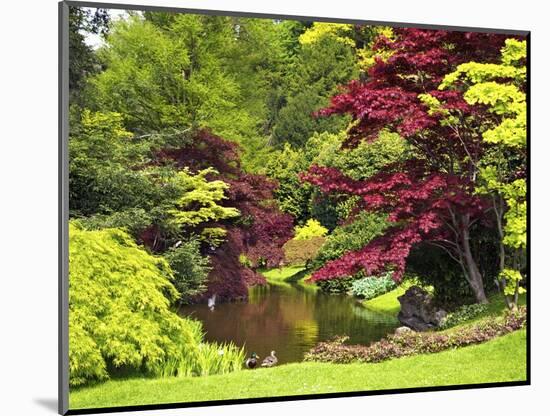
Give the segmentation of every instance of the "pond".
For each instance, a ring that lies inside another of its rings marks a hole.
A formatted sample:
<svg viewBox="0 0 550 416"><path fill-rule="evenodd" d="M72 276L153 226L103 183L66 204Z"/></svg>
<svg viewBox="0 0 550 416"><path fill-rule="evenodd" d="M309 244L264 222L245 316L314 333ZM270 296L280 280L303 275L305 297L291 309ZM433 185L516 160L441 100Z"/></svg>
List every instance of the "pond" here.
<svg viewBox="0 0 550 416"><path fill-rule="evenodd" d="M193 317L203 322L207 341L226 342L232 341L239 346L244 346L248 356L255 351L262 359L275 349L280 364L302 361L304 354L319 342L327 340L337 335L349 335L349 343L367 344L380 339L387 334L394 331L398 324L394 316L369 311L350 296L326 294L308 285L281 283L250 288L248 301L232 303L216 304L214 309L210 310L207 305L190 305L179 308L180 315Z"/></svg>

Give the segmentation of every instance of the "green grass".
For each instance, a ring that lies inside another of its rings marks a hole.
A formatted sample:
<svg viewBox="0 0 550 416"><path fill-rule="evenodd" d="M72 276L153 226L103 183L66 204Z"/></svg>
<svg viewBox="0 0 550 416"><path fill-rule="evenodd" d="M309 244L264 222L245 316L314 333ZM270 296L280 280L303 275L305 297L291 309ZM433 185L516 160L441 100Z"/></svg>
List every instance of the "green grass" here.
<svg viewBox="0 0 550 416"><path fill-rule="evenodd" d="M372 311L397 315L400 310L400 304L397 298L404 294L409 285L406 283L393 290L373 299L361 302L363 305ZM500 316L506 308L506 306L502 294L497 293L489 296L489 303L487 311L464 323L471 323L480 319L492 316ZM518 305L525 305L526 301L526 296L523 294L518 297Z"/></svg>
<svg viewBox="0 0 550 416"><path fill-rule="evenodd" d="M296 274L304 270L304 266L289 266L287 267L275 268L267 270L261 270L259 271L270 283L282 282Z"/></svg>
<svg viewBox="0 0 550 416"><path fill-rule="evenodd" d="M298 285L310 290L316 290L319 288L314 284L304 282L311 275L307 273L303 273L307 270L302 266L289 266L287 267L277 268L266 270L260 270L259 272L263 275L270 284L274 285L285 286Z"/></svg>
<svg viewBox="0 0 550 416"><path fill-rule="evenodd" d="M267 397L402 388L526 380L526 333L524 329L482 344L433 354L409 357L373 364L363 364L359 363L342 365L322 363L300 363L284 365L270 369L247 370L223 375L187 378L140 379L114 380L95 386L73 390L70 395L70 409L178 402L190 402L229 399Z"/></svg>
<svg viewBox="0 0 550 416"><path fill-rule="evenodd" d="M394 315L398 314L400 310L400 304L397 298L405 293L406 289L402 286L398 287L382 295L372 299L363 302L363 305L369 309L378 312L386 313Z"/></svg>

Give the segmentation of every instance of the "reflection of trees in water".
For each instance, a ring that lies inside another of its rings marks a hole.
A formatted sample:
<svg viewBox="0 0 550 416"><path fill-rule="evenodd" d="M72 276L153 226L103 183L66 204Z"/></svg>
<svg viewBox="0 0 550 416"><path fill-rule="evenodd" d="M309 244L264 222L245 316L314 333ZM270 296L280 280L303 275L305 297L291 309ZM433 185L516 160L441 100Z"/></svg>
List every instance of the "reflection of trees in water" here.
<svg viewBox="0 0 550 416"><path fill-rule="evenodd" d="M391 332L398 326L398 322L392 316L372 313L349 297L344 295L331 295L320 293L316 299L318 305L314 308L315 318L319 324L320 342L336 335L348 335L350 338L350 342L366 344L380 339L387 334Z"/></svg>
<svg viewBox="0 0 550 416"><path fill-rule="evenodd" d="M272 349L276 350L281 363L301 360L304 353L314 346L317 342L325 340L335 335L350 335L350 342L367 344L382 337L396 327L396 321L390 316L375 314L354 303L352 299L346 296L329 295L295 285L268 285L254 288L250 291L248 302L229 303L216 305L215 311L211 311L204 305L194 305L183 308L181 314L190 315L204 322L204 327L207 332L207 341L232 341L239 345L246 345L247 353L256 352L263 356L267 355Z"/></svg>

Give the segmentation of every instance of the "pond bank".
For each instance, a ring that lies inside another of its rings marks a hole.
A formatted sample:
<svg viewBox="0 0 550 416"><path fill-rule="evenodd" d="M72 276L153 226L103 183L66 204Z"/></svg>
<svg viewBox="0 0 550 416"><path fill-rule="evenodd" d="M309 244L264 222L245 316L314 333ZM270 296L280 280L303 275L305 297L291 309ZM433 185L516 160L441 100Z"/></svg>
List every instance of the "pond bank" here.
<svg viewBox="0 0 550 416"><path fill-rule="evenodd" d="M343 294L333 295L322 292L315 284L310 284L303 281L307 274L302 267L287 267L262 271L268 282L266 285L250 288L248 301L218 304L212 309L205 305L188 305L179 309L180 316L195 318L202 322L206 341L221 343L233 342L239 347L244 347L248 356L254 352L262 358L266 357L274 349L281 364L301 362L305 354L319 342L326 341L336 336L347 335L352 343L367 344L379 340L395 330L398 325L397 320L392 316L371 311L365 308L355 299Z"/></svg>

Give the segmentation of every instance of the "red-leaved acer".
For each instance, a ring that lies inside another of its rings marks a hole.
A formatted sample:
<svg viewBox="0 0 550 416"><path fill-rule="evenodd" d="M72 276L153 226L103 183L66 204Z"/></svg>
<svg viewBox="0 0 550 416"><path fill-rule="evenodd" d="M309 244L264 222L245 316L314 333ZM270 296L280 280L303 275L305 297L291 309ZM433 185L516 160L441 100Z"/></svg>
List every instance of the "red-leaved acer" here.
<svg viewBox="0 0 550 416"><path fill-rule="evenodd" d="M361 209L388 213L392 225L385 234L358 251L349 252L339 259L329 262L311 276L313 281L337 278L354 274L363 268L370 276L393 269L395 279L400 279L404 273L406 260L413 246L421 242L434 244L443 249L460 265L478 302L487 302L482 279L470 242L471 227L487 215L486 202L474 193L478 162L486 149L482 141L480 121L486 113L483 108L468 105L458 91L439 91L438 86L445 75L464 62L492 62L497 60L505 39L502 35L477 33L407 29L394 29L395 39L379 38L373 48L393 51L387 60L377 60L364 81L353 81L332 99L330 106L320 111L319 115L348 114L354 119L345 145L352 147L362 140L375 140L382 128L397 132L413 147L412 157L408 161L391 166L365 181L354 181L333 168L313 166L301 178L317 186L325 193L345 193L359 196ZM441 104L437 112L420 99L420 94L429 94Z"/></svg>

